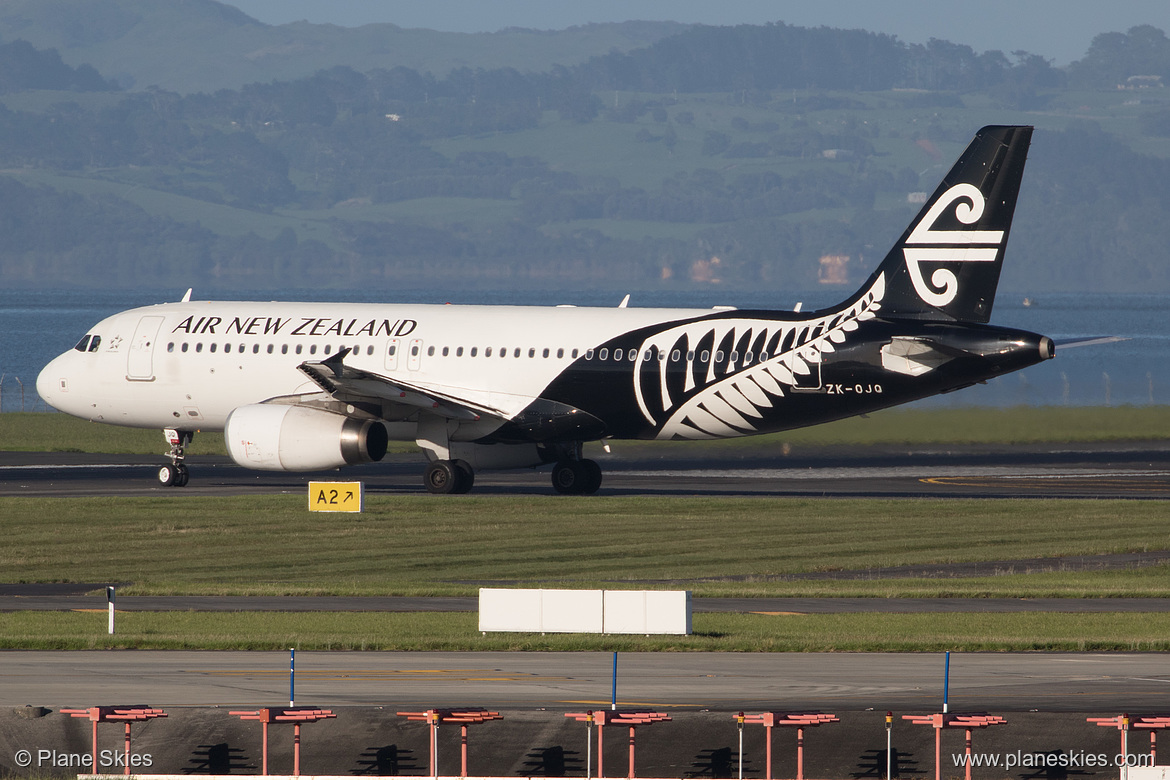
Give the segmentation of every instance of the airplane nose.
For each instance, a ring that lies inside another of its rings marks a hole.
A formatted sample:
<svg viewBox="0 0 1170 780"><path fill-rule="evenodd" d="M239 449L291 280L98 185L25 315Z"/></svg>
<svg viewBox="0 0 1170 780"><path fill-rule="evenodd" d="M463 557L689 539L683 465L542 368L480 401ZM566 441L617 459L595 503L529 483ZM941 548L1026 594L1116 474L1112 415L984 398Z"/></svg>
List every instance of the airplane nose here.
<svg viewBox="0 0 1170 780"><path fill-rule="evenodd" d="M68 379L63 369L64 356L60 356L52 361L38 374L36 382L36 391L40 398L47 404L57 407L60 401L60 393L68 391Z"/></svg>

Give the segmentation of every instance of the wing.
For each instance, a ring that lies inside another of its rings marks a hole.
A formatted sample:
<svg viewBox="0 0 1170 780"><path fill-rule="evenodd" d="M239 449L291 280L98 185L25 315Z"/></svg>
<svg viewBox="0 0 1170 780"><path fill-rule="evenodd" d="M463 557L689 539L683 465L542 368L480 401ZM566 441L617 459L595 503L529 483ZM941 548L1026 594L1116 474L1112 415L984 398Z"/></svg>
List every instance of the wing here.
<svg viewBox="0 0 1170 780"><path fill-rule="evenodd" d="M441 392L345 365L344 360L351 350L345 347L326 360L302 363L297 367L325 392L338 399L351 400L372 400L402 407L402 417L421 411L456 420L477 421L485 417L507 419L507 415L502 411Z"/></svg>

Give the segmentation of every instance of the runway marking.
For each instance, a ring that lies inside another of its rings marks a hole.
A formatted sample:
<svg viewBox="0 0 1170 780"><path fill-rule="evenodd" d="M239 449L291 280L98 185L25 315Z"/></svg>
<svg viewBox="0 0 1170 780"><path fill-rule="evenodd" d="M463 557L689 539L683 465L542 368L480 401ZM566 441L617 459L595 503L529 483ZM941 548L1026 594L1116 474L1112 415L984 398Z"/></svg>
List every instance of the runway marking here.
<svg viewBox="0 0 1170 780"><path fill-rule="evenodd" d="M807 613L788 611L751 611L747 614L752 614L770 616L799 616L809 614Z"/></svg>
<svg viewBox="0 0 1170 780"><path fill-rule="evenodd" d="M1164 484L1151 484L1151 480L1170 478L1170 471L1150 471L1132 472L1096 472L1049 474L1024 474L985 476L941 476L919 478L921 483L944 486L991 488L1010 485L1012 489L1047 490L1058 484L1074 489L1092 489L1147 493L1170 487Z"/></svg>

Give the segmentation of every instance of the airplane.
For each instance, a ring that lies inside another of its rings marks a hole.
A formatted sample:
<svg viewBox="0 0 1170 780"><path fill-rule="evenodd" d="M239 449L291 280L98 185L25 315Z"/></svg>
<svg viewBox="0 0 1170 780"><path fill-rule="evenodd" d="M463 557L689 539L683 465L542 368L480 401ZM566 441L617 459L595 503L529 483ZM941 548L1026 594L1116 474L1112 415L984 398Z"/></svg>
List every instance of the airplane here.
<svg viewBox="0 0 1170 780"><path fill-rule="evenodd" d="M231 460L248 469L295 472L323 470L382 460L390 440L415 441L428 458L422 482L432 494L467 493L478 470L552 466L552 485L559 494L593 494L601 486L601 468L583 455L583 443L606 439L689 440L732 438L786 430L844 418L963 388L1053 358L1055 342L1040 334L988 325L1033 127L988 125L979 131L882 262L859 290L839 305L816 311L644 308L620 307L411 305L292 302L192 301L190 289L182 301L132 309L104 319L40 372L36 390L54 408L91 421L163 430L170 447L169 462L157 471L162 486L184 486L190 480L184 452L196 431L223 431Z"/></svg>

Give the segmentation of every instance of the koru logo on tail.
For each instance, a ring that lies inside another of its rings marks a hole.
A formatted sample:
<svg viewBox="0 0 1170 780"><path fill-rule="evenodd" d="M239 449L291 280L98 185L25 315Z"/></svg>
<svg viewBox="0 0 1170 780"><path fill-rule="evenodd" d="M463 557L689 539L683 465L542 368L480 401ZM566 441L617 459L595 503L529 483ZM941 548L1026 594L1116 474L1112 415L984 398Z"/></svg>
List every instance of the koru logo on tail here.
<svg viewBox="0 0 1170 780"><path fill-rule="evenodd" d="M1004 235L1004 231L968 230L933 230L933 226L944 213L953 207L954 216L964 225L974 224L982 217L985 206L984 196L977 187L968 183L960 183L950 188L934 203L925 216L914 228L903 247L907 267L915 290L924 302L937 307L945 306L954 300L958 293L958 280L954 272L943 267L933 271L928 282L924 276L920 264L924 262L995 262Z"/></svg>

